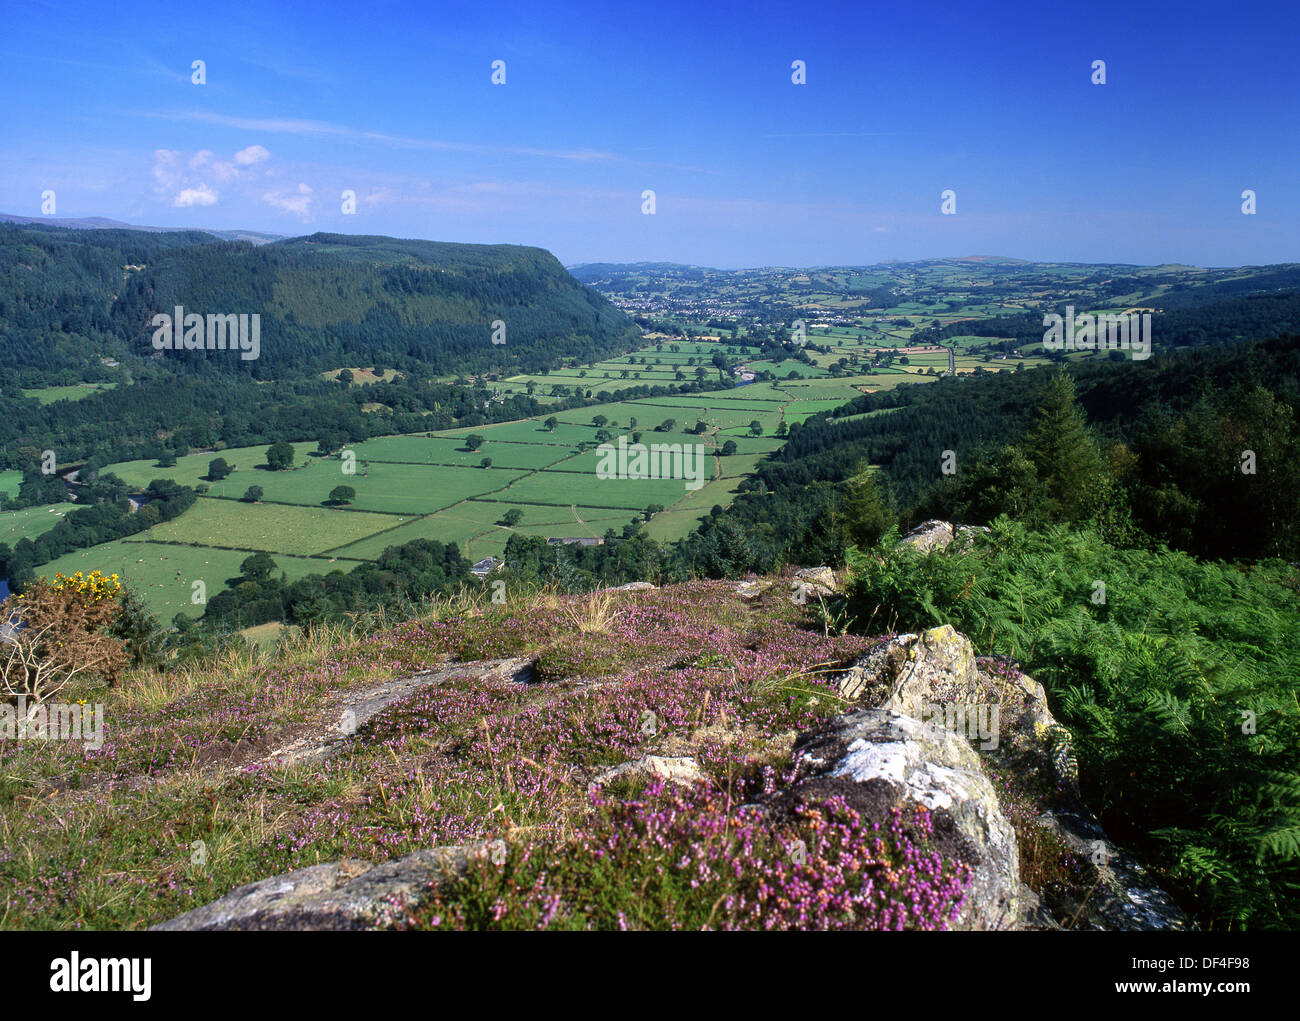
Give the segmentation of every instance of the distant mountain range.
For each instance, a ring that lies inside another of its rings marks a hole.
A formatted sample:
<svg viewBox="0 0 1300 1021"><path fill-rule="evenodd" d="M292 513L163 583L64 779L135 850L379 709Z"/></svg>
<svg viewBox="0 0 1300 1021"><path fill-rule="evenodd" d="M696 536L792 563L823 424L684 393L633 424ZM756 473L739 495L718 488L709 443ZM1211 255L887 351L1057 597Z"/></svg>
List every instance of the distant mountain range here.
<svg viewBox="0 0 1300 1021"><path fill-rule="evenodd" d="M1033 261L1009 256L975 255L969 256L919 260L905 260L889 259L870 265L832 264L800 267L794 266L756 265L743 267L723 268L671 262L602 262L569 264L565 267L578 279L585 282L605 278L611 275L681 273L739 274L744 273L787 272L807 272L821 270L854 268L867 269L882 266L924 265L946 263L981 263L993 265L1035 265Z"/></svg>
<svg viewBox="0 0 1300 1021"><path fill-rule="evenodd" d="M248 230L215 230L203 228L145 226L131 224L103 217L66 218L26 216L0 213L0 222L23 224L36 224L73 229L119 229L158 233L173 233L197 231L208 234L223 240L237 240L248 241L254 244L262 244L285 239L287 235Z"/></svg>

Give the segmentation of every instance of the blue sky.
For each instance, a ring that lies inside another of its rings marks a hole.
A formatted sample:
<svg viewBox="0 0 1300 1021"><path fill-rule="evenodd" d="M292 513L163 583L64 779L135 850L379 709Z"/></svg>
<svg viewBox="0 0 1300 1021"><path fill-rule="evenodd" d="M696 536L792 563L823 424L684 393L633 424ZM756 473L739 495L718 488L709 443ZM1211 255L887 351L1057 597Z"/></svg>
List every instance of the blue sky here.
<svg viewBox="0 0 1300 1021"><path fill-rule="evenodd" d="M1043 260L1229 265L1300 261L1300 64L1295 57L1300 5L1286 3L678 3L652 4L472 3L44 4L10 0L0 18L0 92L8 102L0 126L0 212L40 215L42 191L54 190L58 217L105 216L140 224L256 229L285 234L327 231L546 246L565 262L665 260L720 266L845 264L985 253ZM944 189L956 191L956 215L939 213ZM207 85L191 83L193 60L206 61ZM505 60L506 85L490 83L492 61ZM1257 192L1257 214L1240 212L1245 188ZM806 61L807 85L790 82L795 59ZM1107 84L1089 82L1096 59L1106 60ZM340 212L345 188L358 196L355 215ZM641 213L645 189L656 192L656 214Z"/></svg>

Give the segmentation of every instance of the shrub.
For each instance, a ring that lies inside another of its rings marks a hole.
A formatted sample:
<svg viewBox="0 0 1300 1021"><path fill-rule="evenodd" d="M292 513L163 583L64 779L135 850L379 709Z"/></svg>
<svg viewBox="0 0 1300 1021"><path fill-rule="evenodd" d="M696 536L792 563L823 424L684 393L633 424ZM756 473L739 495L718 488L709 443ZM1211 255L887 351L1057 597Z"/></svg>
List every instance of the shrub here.
<svg viewBox="0 0 1300 1021"><path fill-rule="evenodd" d="M108 633L123 643L122 652L132 668L155 667L162 663L166 635L156 617L150 613L145 602L134 590L124 589L119 603L118 610L109 627Z"/></svg>
<svg viewBox="0 0 1300 1021"><path fill-rule="evenodd" d="M76 677L100 676L112 684L128 660L123 641L105 632L120 610L118 601L123 589L115 574L108 578L97 571L85 576L80 571L70 577L58 574L53 581L38 577L15 601L7 616L10 632L0 644L0 680L9 696L25 695L38 703L54 696Z"/></svg>

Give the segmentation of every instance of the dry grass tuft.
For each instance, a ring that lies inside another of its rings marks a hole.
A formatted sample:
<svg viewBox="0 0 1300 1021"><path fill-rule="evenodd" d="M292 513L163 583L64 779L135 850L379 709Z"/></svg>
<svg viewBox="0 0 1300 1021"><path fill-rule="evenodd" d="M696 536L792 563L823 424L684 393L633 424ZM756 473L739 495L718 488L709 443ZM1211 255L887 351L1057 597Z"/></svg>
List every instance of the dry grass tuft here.
<svg viewBox="0 0 1300 1021"><path fill-rule="evenodd" d="M609 632L622 612L614 609L617 602L615 594L610 591L597 591L561 604L562 613L578 632L584 634L604 634Z"/></svg>

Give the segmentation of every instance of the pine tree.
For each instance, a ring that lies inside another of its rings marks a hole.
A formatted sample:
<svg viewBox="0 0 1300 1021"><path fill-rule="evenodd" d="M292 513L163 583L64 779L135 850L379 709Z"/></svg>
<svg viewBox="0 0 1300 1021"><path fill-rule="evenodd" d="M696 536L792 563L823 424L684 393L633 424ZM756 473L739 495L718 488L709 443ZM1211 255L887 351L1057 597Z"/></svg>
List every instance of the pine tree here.
<svg viewBox="0 0 1300 1021"><path fill-rule="evenodd" d="M878 472L868 467L844 483L840 491L839 510L845 545L872 546L892 527L897 524L897 518L887 488Z"/></svg>
<svg viewBox="0 0 1300 1021"><path fill-rule="evenodd" d="M1045 386L1039 404L1036 424L1023 441L1024 452L1036 470L1040 484L1036 512L1044 520L1078 522L1090 517L1096 496L1104 480L1100 453L1087 428L1085 414L1077 401L1073 379L1064 372L1057 372Z"/></svg>

